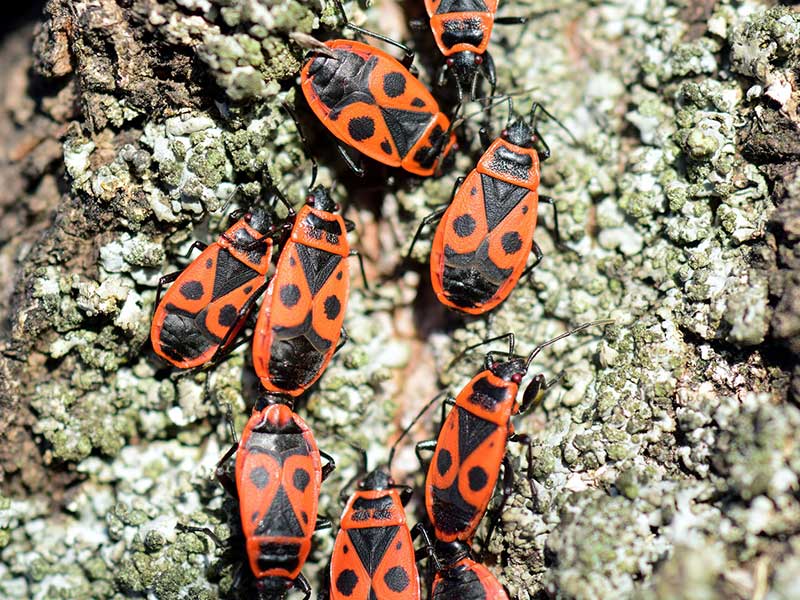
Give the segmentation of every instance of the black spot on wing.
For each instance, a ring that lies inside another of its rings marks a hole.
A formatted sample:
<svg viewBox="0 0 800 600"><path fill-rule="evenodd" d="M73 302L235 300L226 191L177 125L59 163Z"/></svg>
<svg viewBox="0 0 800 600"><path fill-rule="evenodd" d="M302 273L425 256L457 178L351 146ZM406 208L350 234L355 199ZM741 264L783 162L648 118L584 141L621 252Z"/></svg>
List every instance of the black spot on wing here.
<svg viewBox="0 0 800 600"><path fill-rule="evenodd" d="M295 284L284 284L279 291L279 296L282 304L288 308L295 306L299 302L301 294L299 287Z"/></svg>
<svg viewBox="0 0 800 600"><path fill-rule="evenodd" d="M406 86L406 80L404 75L399 72L391 72L384 75L383 82L383 88L384 92L388 97L393 98L399 97L405 92Z"/></svg>
<svg viewBox="0 0 800 600"><path fill-rule="evenodd" d="M501 245L506 254L511 255L519 252L522 246L522 240L520 234L515 231L504 233L501 239Z"/></svg>
<svg viewBox="0 0 800 600"><path fill-rule="evenodd" d="M445 448L440 448L437 459L437 469L440 475L444 476L452 465L452 456L449 450Z"/></svg>
<svg viewBox="0 0 800 600"><path fill-rule="evenodd" d="M293 478L293 484L296 489L301 492L304 492L309 483L311 479L310 475L306 469L302 468L298 468L294 471Z"/></svg>
<svg viewBox="0 0 800 600"><path fill-rule="evenodd" d="M189 281L182 284L179 289L180 292L183 297L189 300L197 300L201 298L204 291L204 287L200 281Z"/></svg>
<svg viewBox="0 0 800 600"><path fill-rule="evenodd" d="M332 320L336 319L340 313L341 309L341 304L339 300L336 296L332 295L325 299L324 304L324 311L327 319Z"/></svg>
<svg viewBox="0 0 800 600"><path fill-rule="evenodd" d="M418 108L422 108L426 106L425 101L420 98L416 97L411 101L411 105Z"/></svg>
<svg viewBox="0 0 800 600"><path fill-rule="evenodd" d="M255 487L261 490L265 488L268 484L270 479L269 472L263 467L259 466L251 470L249 476L251 481Z"/></svg>
<svg viewBox="0 0 800 600"><path fill-rule="evenodd" d="M392 151L392 149L391 145L388 140L385 139L380 143L380 147L383 152L390 155Z"/></svg>
<svg viewBox="0 0 800 600"><path fill-rule="evenodd" d="M488 480L487 472L481 466L473 466L468 472L468 480L469 486L472 491L476 492L484 488Z"/></svg>
<svg viewBox="0 0 800 600"><path fill-rule="evenodd" d="M404 591L408 586L410 582L409 576L406 570L401 566L396 566L387 570L387 571L384 575L384 581L389 589L397 593Z"/></svg>
<svg viewBox="0 0 800 600"><path fill-rule="evenodd" d="M364 141L372 137L375 132L375 120L368 116L362 116L360 117L355 117L348 122L348 132L355 141Z"/></svg>
<svg viewBox="0 0 800 600"><path fill-rule="evenodd" d="M344 596L349 597L355 589L358 583L358 576L352 569L345 569L337 576L335 584L337 591Z"/></svg>
<svg viewBox="0 0 800 600"><path fill-rule="evenodd" d="M218 323L224 327L230 327L235 324L238 318L238 310L233 304L227 304L221 308L218 317Z"/></svg>
<svg viewBox="0 0 800 600"><path fill-rule="evenodd" d="M470 215L465 213L465 214L460 215L453 220L453 229L457 236L462 238L470 236L474 231L476 227L475 219Z"/></svg>

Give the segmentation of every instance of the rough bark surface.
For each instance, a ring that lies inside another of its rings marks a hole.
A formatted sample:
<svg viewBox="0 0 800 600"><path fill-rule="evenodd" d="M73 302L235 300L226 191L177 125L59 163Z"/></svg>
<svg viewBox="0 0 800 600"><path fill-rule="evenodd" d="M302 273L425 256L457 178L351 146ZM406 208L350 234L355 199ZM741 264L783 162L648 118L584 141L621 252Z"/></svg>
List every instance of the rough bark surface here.
<svg viewBox="0 0 800 600"><path fill-rule="evenodd" d="M539 355L534 370L564 377L538 409L520 417L515 426L533 437L533 480L527 481L525 450L509 445L517 482L492 540L475 543L513 598L708 598L778 600L800 597L800 199L800 12L791 6L712 0L521 2L501 6L500 15L533 15L526 27L496 27L492 44L500 91L535 90L516 99L516 109L526 111L529 95L546 105L577 138L575 143L550 121L540 123L554 156L542 166L542 192L555 197L567 253L553 244L551 208L543 206L536 236L546 259L490 319L459 319L436 304L427 282L427 235L416 248L412 269L400 263L420 219L449 197L453 181L477 160L479 116L462 126L461 152L452 171L440 179L418 180L374 166L365 181L348 174L294 86L304 52L289 39L291 31L326 36L341 31L333 7L303 0L49 0L35 21L10 28L0 47L0 533L0 595L4 598L231 598L251 592L251 581L234 577L242 558L177 525L208 526L237 548L237 506L211 478L216 461L230 443L226 422L228 407L239 430L258 393L247 347L207 372L177 373L156 359L147 342L158 277L187 265L186 251L193 239L212 240L225 226L227 212L261 203L270 178L298 205L309 181L311 151L321 163L320 175L358 226L352 243L364 253L376 290L365 294L356 281L346 321L351 340L298 409L340 467L324 487L320 514L338 520L337 492L355 472L359 459L343 439L370 448L374 462L385 460L387 445L430 397L447 386L455 393L481 365L479 353L447 366L464 345L513 330L523 351L581 321L611 317L615 325L565 340ZM431 85L441 60L427 33L404 26L425 11L386 0L368 9L346 3L351 20L415 45L422 79ZM319 534L305 573L318 588L333 539ZM397 456L395 479L421 485L421 474L408 444ZM304 149L282 103L295 103L312 144ZM433 415L410 436L420 440L436 433ZM424 516L420 495L409 507L412 522ZM496 131L507 116L502 105L489 116Z"/></svg>

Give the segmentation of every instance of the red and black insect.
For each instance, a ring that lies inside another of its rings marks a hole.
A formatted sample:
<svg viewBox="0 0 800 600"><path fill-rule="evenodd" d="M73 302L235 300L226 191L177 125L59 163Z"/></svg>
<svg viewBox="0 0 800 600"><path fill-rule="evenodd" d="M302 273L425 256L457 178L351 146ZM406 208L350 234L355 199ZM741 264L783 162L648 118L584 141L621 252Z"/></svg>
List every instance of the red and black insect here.
<svg viewBox="0 0 800 600"><path fill-rule="evenodd" d="M337 348L341 335L350 286L348 256L358 253L351 252L347 235L354 225L335 212L339 209L326 188L317 185L309 194L306 205L297 214L291 233L280 254L275 274L268 287L256 324L253 343L253 359L255 370L264 388L270 392L297 396L314 383L323 372Z"/></svg>
<svg viewBox="0 0 800 600"><path fill-rule="evenodd" d="M321 483L335 467L332 457L320 451L312 433L303 419L296 414L289 405L281 403L280 398L267 395L261 401L262 407L254 410L239 441L221 459L217 469L217 477L231 495L238 498L241 523L249 563L261 600L284 598L292 587L304 591L306 600L311 596L310 586L301 571L310 551L312 534L315 530L331 526L328 522L316 519ZM231 480L223 466L235 451L236 455L235 479ZM321 457L329 461L324 466Z"/></svg>
<svg viewBox="0 0 800 600"><path fill-rule="evenodd" d="M613 321L605 320L585 323L537 346L526 358L514 355L515 338L511 333L483 342L479 345L506 338L510 341L506 360L496 360L492 352L486 356L484 369L473 378L455 399L448 398L443 405L442 422L437 439L417 444L417 456L423 450L434 451L425 481L425 497L427 513L437 540L444 542L460 541L470 543L492 497L502 466L504 474L502 499L498 514L513 489L514 472L506 455L506 442L515 441L528 446L528 479L533 478L530 440L525 434L515 434L511 418L537 404L544 392L559 380L547 383L544 374L537 374L524 391L521 404L516 399L519 385L537 354L544 348L559 340L592 326L608 324ZM449 405L455 405L445 419L443 410Z"/></svg>
<svg viewBox="0 0 800 600"><path fill-rule="evenodd" d="M431 600L508 600L508 596L502 585L486 567L473 559L469 548L465 543L457 541L445 542L438 540L431 540L427 530L419 524L414 531L421 533L425 541L427 554L433 563L435 572L430 594Z"/></svg>
<svg viewBox="0 0 800 600"><path fill-rule="evenodd" d="M310 107L326 128L345 144L381 163L423 176L432 176L455 144L455 136L451 131L451 123L429 91L406 67L387 53L361 42L339 39L326 42L316 50L301 71L301 86ZM363 173L340 145L340 153L354 171Z"/></svg>
<svg viewBox="0 0 800 600"><path fill-rule="evenodd" d="M330 575L331 580L330 595L335 600L418 600L420 596L419 582L414 549L404 509L413 491L410 487L395 484L388 470L379 468L372 471L358 484L358 488L348 500L343 513L331 560ZM366 473L366 454L364 454L364 468Z"/></svg>
<svg viewBox="0 0 800 600"><path fill-rule="evenodd" d="M482 75L491 86L491 96L496 88L496 72L493 59L487 50L494 24L517 24L526 22L525 17L496 17L499 0L424 0L435 42L446 59L439 75L439 85L448 74L455 80L459 102L467 91L474 98L478 73Z"/></svg>
<svg viewBox="0 0 800 600"><path fill-rule="evenodd" d="M491 145L485 130L481 129L481 137L485 150L475 169L457 180L450 202L424 219L414 237L409 254L423 228L430 223L440 219L431 248L430 269L432 284L438 300L449 308L470 314L482 314L494 308L506 299L526 270L527 259L533 248L535 259L528 271L538 265L543 255L533 238L536 225L539 201L549 203L554 207L554 235L560 243L557 214L553 199L539 194L540 163L550 157L550 150L536 129L536 117L539 110L549 115L538 103L533 103L529 122L521 117L515 118Z"/></svg>
<svg viewBox="0 0 800 600"><path fill-rule="evenodd" d="M246 213L236 212L231 215L232 225L211 246L196 241L191 248L201 248L202 252L184 271L164 275L159 281L155 311L151 327L151 343L156 353L177 367L186 369L200 366L229 348L244 324L257 299L267 286L267 275L271 262L274 236L286 230L284 225L273 225L268 211L254 210ZM172 283L162 298L162 287L168 283Z"/></svg>

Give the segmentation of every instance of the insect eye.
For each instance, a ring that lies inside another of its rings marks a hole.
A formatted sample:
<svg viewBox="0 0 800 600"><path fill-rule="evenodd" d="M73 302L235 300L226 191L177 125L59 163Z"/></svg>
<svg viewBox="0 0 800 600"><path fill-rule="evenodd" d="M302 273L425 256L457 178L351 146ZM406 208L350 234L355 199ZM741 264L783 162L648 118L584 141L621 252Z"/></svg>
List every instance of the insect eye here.
<svg viewBox="0 0 800 600"><path fill-rule="evenodd" d="M452 67L454 63L454 60L451 58L447 58L445 62L448 67Z"/></svg>
<svg viewBox="0 0 800 600"><path fill-rule="evenodd" d="M511 381L517 384L519 384L523 378L522 374L518 373L514 373L511 377Z"/></svg>
<svg viewBox="0 0 800 600"><path fill-rule="evenodd" d="M306 204L309 205L313 205L314 203L314 196L309 194L306 198Z"/></svg>
<svg viewBox="0 0 800 600"><path fill-rule="evenodd" d="M334 212L339 212L341 208L339 204L337 202L333 207Z"/></svg>
<svg viewBox="0 0 800 600"><path fill-rule="evenodd" d="M499 368L500 364L500 363L496 361L491 364L491 370L493 370L493 371Z"/></svg>
<svg viewBox="0 0 800 600"><path fill-rule="evenodd" d="M252 213L248 212L243 216L245 222L249 224L251 221L253 216Z"/></svg>
<svg viewBox="0 0 800 600"><path fill-rule="evenodd" d="M501 132L501 137L505 139L506 138L508 137L508 131L507 129L503 129Z"/></svg>
<svg viewBox="0 0 800 600"><path fill-rule="evenodd" d="M474 60L474 62L477 66L478 65L482 64L483 60L483 57L479 55L477 55Z"/></svg>

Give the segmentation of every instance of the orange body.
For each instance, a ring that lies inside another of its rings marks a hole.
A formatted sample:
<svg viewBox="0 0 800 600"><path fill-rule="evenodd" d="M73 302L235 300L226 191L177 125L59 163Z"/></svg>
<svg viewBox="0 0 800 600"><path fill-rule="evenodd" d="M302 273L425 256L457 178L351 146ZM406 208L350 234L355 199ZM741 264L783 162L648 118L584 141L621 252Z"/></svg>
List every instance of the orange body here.
<svg viewBox="0 0 800 600"><path fill-rule="evenodd" d="M264 288L271 259L273 241L248 225L244 217L233 224L216 242L210 245L187 267L167 290L157 307L151 324L151 343L157 354L177 367L186 369L202 365L234 341L247 316L241 312Z"/></svg>
<svg viewBox="0 0 800 600"><path fill-rule="evenodd" d="M350 251L345 224L341 216L306 205L299 211L289 239L282 249L274 277L268 287L256 325L253 343L253 359L255 370L267 391L297 396L317 380L328 364L339 342L349 293L349 265L347 259Z"/></svg>
<svg viewBox="0 0 800 600"><path fill-rule="evenodd" d="M518 386L515 382L505 381L486 369L472 379L457 397L455 405L443 423L425 481L425 500L428 517L434 528L436 538L444 542L461 541L467 543L471 541L492 497L506 449L507 438L513 433L509 418L520 409L516 401Z"/></svg>
<svg viewBox="0 0 800 600"><path fill-rule="evenodd" d="M469 51L478 54L485 54L491 35L498 4L497 0L477 0L473 2L475 10L465 11L455 10L457 3L452 0L424 0L435 42L444 56L450 56L458 52Z"/></svg>
<svg viewBox="0 0 800 600"><path fill-rule="evenodd" d="M359 490L351 496L343 513L331 560L331 599L336 600L417 600L421 597L412 541L399 493L396 489L378 490Z"/></svg>
<svg viewBox="0 0 800 600"><path fill-rule="evenodd" d="M325 43L336 57L318 54L309 59L301 71L301 86L310 107L327 129L343 142L376 161L423 176L433 175L441 159L448 153L455 142L454 134L444 137L450 126L450 121L440 110L438 104L426 87L398 61L387 53L363 43L349 40L332 40Z"/></svg>
<svg viewBox="0 0 800 600"><path fill-rule="evenodd" d="M537 151L531 148L523 148L498 138L490 146L456 192L453 201L444 214L437 228L431 249L430 268L432 284L439 301L452 309L471 314L481 314L492 309L505 300L516 285L524 269L532 247L538 209L539 163Z"/></svg>
<svg viewBox="0 0 800 600"><path fill-rule="evenodd" d="M431 591L431 600L470 600L474 598L480 598L484 600L509 600L508 596L502 586L486 567L469 558L464 558L453 566L436 574Z"/></svg>
<svg viewBox="0 0 800 600"><path fill-rule="evenodd" d="M306 423L286 405L274 404L253 413L246 426L239 444L236 460L236 486L239 494L240 516L251 570L257 579L276 578L291 580L297 578L310 550L311 538L315 528L321 483L321 458L316 442Z"/></svg>

